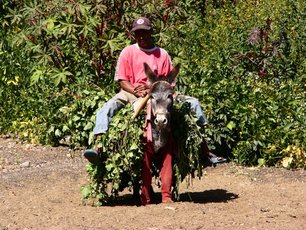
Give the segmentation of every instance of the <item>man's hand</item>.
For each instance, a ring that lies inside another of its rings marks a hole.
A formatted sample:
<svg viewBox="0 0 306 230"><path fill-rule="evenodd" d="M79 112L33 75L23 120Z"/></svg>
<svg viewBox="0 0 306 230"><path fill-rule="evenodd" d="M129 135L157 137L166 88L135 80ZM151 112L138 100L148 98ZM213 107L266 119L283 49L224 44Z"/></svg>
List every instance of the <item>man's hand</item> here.
<svg viewBox="0 0 306 230"><path fill-rule="evenodd" d="M136 97L145 97L148 93L149 89L145 86L147 85L142 84L144 85L139 85L135 87L134 86L133 93Z"/></svg>
<svg viewBox="0 0 306 230"><path fill-rule="evenodd" d="M128 81L126 80L120 80L119 83L121 88L126 91L130 93L131 93L137 97L144 97L148 94L149 90L149 86L145 84L142 84L135 87Z"/></svg>

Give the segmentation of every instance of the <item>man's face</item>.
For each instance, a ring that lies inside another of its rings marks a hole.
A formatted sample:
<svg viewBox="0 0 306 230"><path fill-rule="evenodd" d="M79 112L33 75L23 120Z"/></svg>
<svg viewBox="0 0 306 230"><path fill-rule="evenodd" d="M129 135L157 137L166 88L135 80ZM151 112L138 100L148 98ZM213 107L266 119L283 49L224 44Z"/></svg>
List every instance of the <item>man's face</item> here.
<svg viewBox="0 0 306 230"><path fill-rule="evenodd" d="M137 30L134 32L134 36L138 44L141 48L149 49L153 47L152 36L152 31L150 30L144 30L140 29L142 30Z"/></svg>

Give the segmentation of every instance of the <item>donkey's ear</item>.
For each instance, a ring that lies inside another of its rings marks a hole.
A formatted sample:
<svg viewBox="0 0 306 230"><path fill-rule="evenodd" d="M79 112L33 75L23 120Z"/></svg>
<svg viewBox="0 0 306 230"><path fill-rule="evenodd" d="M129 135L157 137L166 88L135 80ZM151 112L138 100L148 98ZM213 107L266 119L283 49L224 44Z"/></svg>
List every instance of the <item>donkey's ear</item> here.
<svg viewBox="0 0 306 230"><path fill-rule="evenodd" d="M177 64L167 76L167 81L171 84L175 79L179 72L180 68L180 64Z"/></svg>
<svg viewBox="0 0 306 230"><path fill-rule="evenodd" d="M145 74L146 74L149 80L149 81L151 84L155 82L157 78L157 76L151 69L147 63L144 63Z"/></svg>

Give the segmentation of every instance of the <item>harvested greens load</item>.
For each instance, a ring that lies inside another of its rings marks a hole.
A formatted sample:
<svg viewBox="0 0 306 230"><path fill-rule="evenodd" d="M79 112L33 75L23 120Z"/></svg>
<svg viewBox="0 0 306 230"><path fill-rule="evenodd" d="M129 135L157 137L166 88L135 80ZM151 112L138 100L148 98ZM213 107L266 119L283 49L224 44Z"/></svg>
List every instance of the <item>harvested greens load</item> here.
<svg viewBox="0 0 306 230"><path fill-rule="evenodd" d="M92 204L100 206L117 197L120 192L127 188L131 189L134 186L139 188L141 181L141 171L143 159L144 135L144 128L145 114L141 113L135 120L131 121L131 116L133 113L132 105L128 105L122 109L114 116L110 125L108 133L99 140L93 143L94 145L98 144L101 149L102 165L87 164L86 169L89 176L89 183L81 188L84 203L92 202ZM196 123L196 119L190 110L190 103L174 103L172 122L172 130L174 138L176 142L173 152L174 157L173 168L173 194L175 199L179 200L179 184L188 176L192 178L197 176L201 179L203 166L203 159L201 156L201 143L204 137L204 131ZM157 167L153 167L153 176L158 177Z"/></svg>

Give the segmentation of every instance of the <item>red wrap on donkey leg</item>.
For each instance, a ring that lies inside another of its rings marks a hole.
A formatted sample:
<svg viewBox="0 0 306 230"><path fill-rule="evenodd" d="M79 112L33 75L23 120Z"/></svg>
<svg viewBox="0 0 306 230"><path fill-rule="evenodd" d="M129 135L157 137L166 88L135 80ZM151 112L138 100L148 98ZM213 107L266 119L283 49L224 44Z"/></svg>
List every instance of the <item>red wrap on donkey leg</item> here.
<svg viewBox="0 0 306 230"><path fill-rule="evenodd" d="M150 189L152 181L151 169L153 160L158 160L158 165L160 168L160 173L162 185L161 187L162 201L163 203L172 202L171 196L172 178L172 142L173 144L172 138L169 138L168 143L160 152L155 154L153 148L152 142L148 142L145 148L143 165L142 172L142 186L141 201L144 206L151 203L150 193Z"/></svg>

